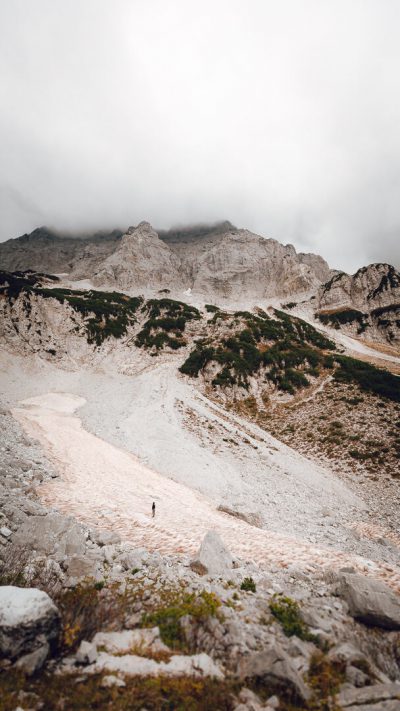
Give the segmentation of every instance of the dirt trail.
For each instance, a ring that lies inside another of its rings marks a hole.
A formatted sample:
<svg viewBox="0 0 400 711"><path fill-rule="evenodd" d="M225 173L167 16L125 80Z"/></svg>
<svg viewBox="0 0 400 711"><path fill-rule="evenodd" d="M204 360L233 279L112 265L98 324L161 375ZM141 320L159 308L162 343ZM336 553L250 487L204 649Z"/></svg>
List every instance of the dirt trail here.
<svg viewBox="0 0 400 711"><path fill-rule="evenodd" d="M124 540L164 554L176 552L195 553L205 533L211 529L217 530L237 558L254 561L267 570L271 565L290 566L309 571L321 566L336 569L344 565L351 565L367 574L385 581L400 592L400 569L377 563L339 551L315 546L292 537L254 527L229 515L218 511L206 497L186 486L161 475L141 462L131 453L124 451L86 431L77 416L72 413L86 401L77 395L50 393L26 400L12 412L29 435L39 440L46 450L60 473L60 477L41 486L37 492L45 503L75 517L86 524L118 531ZM154 499L157 507L156 518L151 519L151 504Z"/></svg>

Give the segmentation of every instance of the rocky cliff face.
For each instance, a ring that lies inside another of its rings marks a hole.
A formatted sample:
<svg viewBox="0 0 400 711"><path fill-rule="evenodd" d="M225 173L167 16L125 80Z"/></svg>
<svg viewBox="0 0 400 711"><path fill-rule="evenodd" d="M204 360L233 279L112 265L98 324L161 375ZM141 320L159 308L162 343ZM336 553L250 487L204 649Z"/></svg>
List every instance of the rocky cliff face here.
<svg viewBox="0 0 400 711"><path fill-rule="evenodd" d="M329 268L322 258L312 255L297 255L293 246L281 244L275 240L263 238L246 230L239 230L226 223L209 232L182 231L174 233L172 238L165 232L162 240L148 223L142 223L136 228L130 228L113 254L100 265L94 276L94 283L98 285L114 285L121 289L131 289L136 287L167 288L174 290L190 289L195 294L210 300L217 299L238 301L242 299L283 297L316 289L330 274Z"/></svg>
<svg viewBox="0 0 400 711"><path fill-rule="evenodd" d="M400 342L400 273L391 265L378 263L370 265L359 270L352 276L342 273L337 274L325 284L319 288L315 300L317 307L317 317L324 323L343 329L352 335L364 335L364 337L379 341L385 340L391 343L396 344Z"/></svg>
<svg viewBox="0 0 400 711"><path fill-rule="evenodd" d="M292 245L283 245L272 239L265 239L246 230L230 230L215 239L203 243L201 250L192 248L182 255L183 272L188 276L188 284L194 293L201 294L211 299L216 297L237 302L248 297L263 298L283 297L316 289L321 280L317 273L323 271L325 280L330 274L329 266L317 257L313 260L313 255L309 255L309 264L304 263ZM320 269L322 261L325 269Z"/></svg>
<svg viewBox="0 0 400 711"><path fill-rule="evenodd" d="M150 289L159 290L166 288L176 292L189 289L195 294L208 300L240 301L245 299L282 298L313 291L332 274L323 258L310 254L298 254L292 245L282 245L278 241L261 237L247 230L237 229L227 222L210 227L202 226L157 233L149 223L143 222L136 227L130 227L124 236L117 232L73 239L64 235L56 235L43 228L20 238L0 245L0 262L4 270L11 271L24 269L45 270L53 273L68 272L72 279L91 279L96 286L109 286L124 290Z"/></svg>
<svg viewBox="0 0 400 711"><path fill-rule="evenodd" d="M157 233L148 222L141 222L137 228L130 227L127 232L122 238L114 252L98 265L93 274L87 274L87 278L91 278L96 286L107 286L114 285L123 290L146 288L160 289L165 288L177 288L181 287L180 266L180 261L168 245L161 241Z"/></svg>
<svg viewBox="0 0 400 711"><path fill-rule="evenodd" d="M136 294L145 293L147 297L166 290L176 299L185 299L184 293L191 293L196 300L227 307L246 308L270 299L285 302L300 301L311 298L312 311L320 322L354 336L377 342L397 345L400 340L400 273L389 264L374 264L361 268L353 275L333 272L320 255L297 253L293 245L284 245L273 239L264 238L245 229L237 229L227 221L212 226L202 225L157 232L148 222L142 222L136 227L130 227L124 235L119 231L72 237L65 234L56 234L45 228L0 245L0 266L8 271L29 269L53 273L67 273L72 281L89 280L97 287Z"/></svg>

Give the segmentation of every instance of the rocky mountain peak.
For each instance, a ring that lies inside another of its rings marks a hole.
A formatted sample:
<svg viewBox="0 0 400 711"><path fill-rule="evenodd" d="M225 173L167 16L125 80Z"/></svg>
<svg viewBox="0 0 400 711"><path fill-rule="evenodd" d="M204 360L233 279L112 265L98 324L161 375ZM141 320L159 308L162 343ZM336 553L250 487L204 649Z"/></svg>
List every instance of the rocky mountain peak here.
<svg viewBox="0 0 400 711"><path fill-rule="evenodd" d="M338 272L326 283L319 288L316 298L317 310L317 316L322 321L337 328L342 328L351 335L363 335L370 340L387 341L392 344L398 343L400 334L400 273L391 265L383 263L375 263L359 269L354 275L349 275L343 272Z"/></svg>
<svg viewBox="0 0 400 711"><path fill-rule="evenodd" d="M97 285L114 285L126 290L134 288L151 288L156 289L180 285L179 268L180 261L168 246L160 238L149 222L142 221L137 227L130 227L117 246L114 252L99 264L92 277L93 283Z"/></svg>
<svg viewBox="0 0 400 711"><path fill-rule="evenodd" d="M393 304L400 303L400 274L392 265L381 263L374 263L360 269L352 276L340 271L319 289L319 302L320 308L325 308L347 306L370 309L380 307L386 307Z"/></svg>
<svg viewBox="0 0 400 711"><path fill-rule="evenodd" d="M127 230L125 234L127 235L138 234L153 233L157 234L150 223L147 221L142 221L136 226L130 226Z"/></svg>

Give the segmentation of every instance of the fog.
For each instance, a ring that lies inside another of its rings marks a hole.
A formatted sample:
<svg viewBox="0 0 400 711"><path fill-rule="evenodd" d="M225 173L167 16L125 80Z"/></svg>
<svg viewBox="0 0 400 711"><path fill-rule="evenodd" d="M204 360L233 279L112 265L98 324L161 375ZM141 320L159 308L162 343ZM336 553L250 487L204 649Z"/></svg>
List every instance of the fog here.
<svg viewBox="0 0 400 711"><path fill-rule="evenodd" d="M239 226L323 255L332 266L351 271L373 260L400 264L400 45L399 41L400 3L396 0L201 0L0 0L0 242L43 225L65 231L124 227L146 219L159 228L227 219Z"/></svg>

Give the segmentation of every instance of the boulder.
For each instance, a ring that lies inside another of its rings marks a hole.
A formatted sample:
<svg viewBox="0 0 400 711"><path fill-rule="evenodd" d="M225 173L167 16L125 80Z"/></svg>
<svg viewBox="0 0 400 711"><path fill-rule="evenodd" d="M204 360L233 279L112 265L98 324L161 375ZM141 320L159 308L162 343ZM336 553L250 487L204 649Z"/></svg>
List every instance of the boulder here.
<svg viewBox="0 0 400 711"><path fill-rule="evenodd" d="M101 579L101 568L99 559L96 557L88 554L86 555L76 555L66 560L64 565L67 575L67 583L69 586L87 578L93 578L97 580Z"/></svg>
<svg viewBox="0 0 400 711"><path fill-rule="evenodd" d="M238 698L241 703L235 707L234 711L262 711L266 708L258 696L254 692L247 688L243 688L240 692Z"/></svg>
<svg viewBox="0 0 400 711"><path fill-rule="evenodd" d="M230 507L223 505L218 505L217 510L227 514L233 517L243 520L253 526L260 528L262 528L263 524L263 520L261 515L253 512L243 513L235 510Z"/></svg>
<svg viewBox="0 0 400 711"><path fill-rule="evenodd" d="M261 652L254 653L242 659L239 663L238 674L240 679L245 680L254 680L261 681L265 683L277 692L281 692L294 701L306 702L310 697L310 693L300 675L296 669L290 658L279 645L273 645Z"/></svg>
<svg viewBox="0 0 400 711"><path fill-rule="evenodd" d="M120 678L114 675L107 675L102 678L101 685L102 688L109 688L114 686L121 687L125 687L126 685L124 681Z"/></svg>
<svg viewBox="0 0 400 711"><path fill-rule="evenodd" d="M1 586L0 591L0 653L7 658L14 659L38 650L47 644L47 647L57 639L59 632L60 622L58 609L46 593L34 588L20 588L13 586Z"/></svg>
<svg viewBox="0 0 400 711"><path fill-rule="evenodd" d="M217 531L208 531L203 540L196 560L206 567L209 575L222 576L229 575L233 569L234 563L233 557L224 544Z"/></svg>
<svg viewBox="0 0 400 711"><path fill-rule="evenodd" d="M90 532L90 538L93 542L99 546L103 546L116 544L120 543L121 539L119 535L112 531L99 529L95 529Z"/></svg>
<svg viewBox="0 0 400 711"><path fill-rule="evenodd" d="M27 547L45 555L55 555L60 558L64 556L82 555L85 551L86 545L86 537L83 528L71 518L67 518L55 513L50 513L45 516L30 516L21 526L17 532L13 537L14 544Z"/></svg>
<svg viewBox="0 0 400 711"><path fill-rule="evenodd" d="M118 556L116 560L122 565L125 570L130 570L139 569L143 566L143 562L149 557L148 551L144 548L139 548L135 549L129 549L124 551Z"/></svg>
<svg viewBox="0 0 400 711"><path fill-rule="evenodd" d="M395 630L400 629L400 598L396 595L386 586L382 583L357 574L343 574L339 576L337 592L346 602L349 608L349 614L355 619L368 625L372 625L391 630Z"/></svg>

